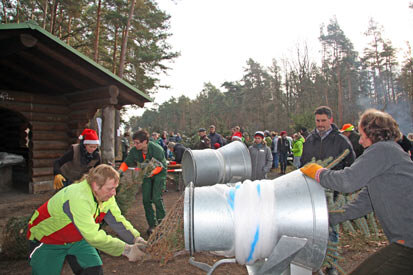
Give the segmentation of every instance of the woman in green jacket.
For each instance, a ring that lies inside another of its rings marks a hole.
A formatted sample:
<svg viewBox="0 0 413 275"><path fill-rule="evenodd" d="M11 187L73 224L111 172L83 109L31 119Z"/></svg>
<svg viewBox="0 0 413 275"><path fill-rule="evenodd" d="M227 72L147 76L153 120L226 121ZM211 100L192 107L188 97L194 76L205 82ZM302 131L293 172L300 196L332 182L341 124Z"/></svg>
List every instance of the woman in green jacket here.
<svg viewBox="0 0 413 275"><path fill-rule="evenodd" d="M97 249L112 256L125 256L131 261L136 261L143 258L144 254L138 247L147 243L140 237L140 233L124 218L115 200L116 188L119 183L119 176L116 170L105 164L101 164L89 172L79 183L70 185L57 193L35 211L29 223L27 237L30 241L30 254L29 258L32 269L32 274L60 274L64 262L66 258L75 274L102 274L102 262ZM112 237L99 227L104 220L117 234L120 238Z"/></svg>
<svg viewBox="0 0 413 275"><path fill-rule="evenodd" d="M305 141L305 140L299 133L295 133L293 136L292 152L293 154L293 165L297 168L301 167L300 166L300 160L302 155L303 149L303 144Z"/></svg>

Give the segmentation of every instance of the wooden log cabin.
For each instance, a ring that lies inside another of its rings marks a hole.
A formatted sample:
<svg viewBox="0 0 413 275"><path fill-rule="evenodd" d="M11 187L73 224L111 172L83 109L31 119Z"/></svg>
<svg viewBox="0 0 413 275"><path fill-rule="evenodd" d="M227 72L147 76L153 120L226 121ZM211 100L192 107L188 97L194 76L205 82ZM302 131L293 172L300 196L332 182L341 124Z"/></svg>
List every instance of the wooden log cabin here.
<svg viewBox="0 0 413 275"><path fill-rule="evenodd" d="M19 24L0 24L0 151L23 156L26 162L24 166L20 165L13 167L13 180L30 192L40 192L52 188L53 172L53 161L63 155L72 143L76 143L79 135L87 125L98 109L102 109L103 121L101 140L101 149L103 161L114 161L115 109L119 109L126 105L135 104L141 107L147 102L151 101L150 97L133 86L77 51L34 23L28 22Z"/></svg>

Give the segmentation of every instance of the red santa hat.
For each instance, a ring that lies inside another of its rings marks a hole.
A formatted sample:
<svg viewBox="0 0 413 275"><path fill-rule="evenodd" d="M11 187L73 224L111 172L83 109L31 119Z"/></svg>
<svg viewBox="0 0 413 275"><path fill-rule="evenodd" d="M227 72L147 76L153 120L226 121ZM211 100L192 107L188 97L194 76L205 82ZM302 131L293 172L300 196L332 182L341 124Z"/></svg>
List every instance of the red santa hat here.
<svg viewBox="0 0 413 275"><path fill-rule="evenodd" d="M237 132L239 131L235 132L231 138L232 141L237 140L242 141L242 136L241 132Z"/></svg>
<svg viewBox="0 0 413 275"><path fill-rule="evenodd" d="M95 130L91 129L84 129L84 130L80 136L79 137L80 140L83 140L83 144L93 144L100 145L99 139L97 134Z"/></svg>
<svg viewBox="0 0 413 275"><path fill-rule="evenodd" d="M216 149L220 148L220 144L219 143L215 143L214 146L215 150Z"/></svg>

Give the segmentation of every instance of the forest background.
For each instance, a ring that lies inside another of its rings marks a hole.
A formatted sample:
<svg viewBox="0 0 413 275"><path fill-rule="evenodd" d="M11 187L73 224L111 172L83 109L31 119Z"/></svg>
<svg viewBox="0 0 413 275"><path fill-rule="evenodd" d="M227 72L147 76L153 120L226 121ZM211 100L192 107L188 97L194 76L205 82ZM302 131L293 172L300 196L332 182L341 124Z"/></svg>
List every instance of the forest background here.
<svg viewBox="0 0 413 275"><path fill-rule="evenodd" d="M176 131L190 136L196 134L199 127L207 127L211 124L216 125L217 131L226 134L234 125L240 125L244 131L252 132L259 130L286 130L290 133L302 127L314 128L314 108L321 105L328 105L334 110L335 124L356 123L360 112L369 107L373 107L389 112L395 117L404 133L413 132L413 58L410 44L406 52L400 54L390 40L383 36L383 27L371 18L365 34L370 42L365 47L362 53L356 51L351 41L340 27L339 22L333 17L328 24L321 25L319 39L322 49L321 60L317 63L312 62L306 45L295 49L295 55L278 60L273 59L271 66L265 67L252 59L247 59L242 78L224 82L218 87L208 82L194 99L184 96L173 98L144 112L141 116L136 116L123 120L126 130L134 131L141 127L150 131ZM170 16L159 8L155 0L2 0L0 12L1 23L19 23L32 20L73 47L151 96L162 96L158 88L165 88L160 81L160 76L170 70L166 64L179 56L167 42L170 32ZM405 9L413 9L412 3Z"/></svg>

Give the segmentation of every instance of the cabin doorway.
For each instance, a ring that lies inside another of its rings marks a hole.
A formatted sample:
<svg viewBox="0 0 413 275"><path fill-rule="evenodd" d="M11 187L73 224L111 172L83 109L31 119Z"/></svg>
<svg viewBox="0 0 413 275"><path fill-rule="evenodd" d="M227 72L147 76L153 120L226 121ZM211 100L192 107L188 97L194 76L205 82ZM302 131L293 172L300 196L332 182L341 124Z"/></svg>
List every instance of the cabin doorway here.
<svg viewBox="0 0 413 275"><path fill-rule="evenodd" d="M29 192L29 184L31 176L31 153L32 145L31 138L32 136L31 125L23 115L15 111L4 108L0 108L0 172L1 176L0 185L0 191L5 191L15 189L25 192Z"/></svg>

